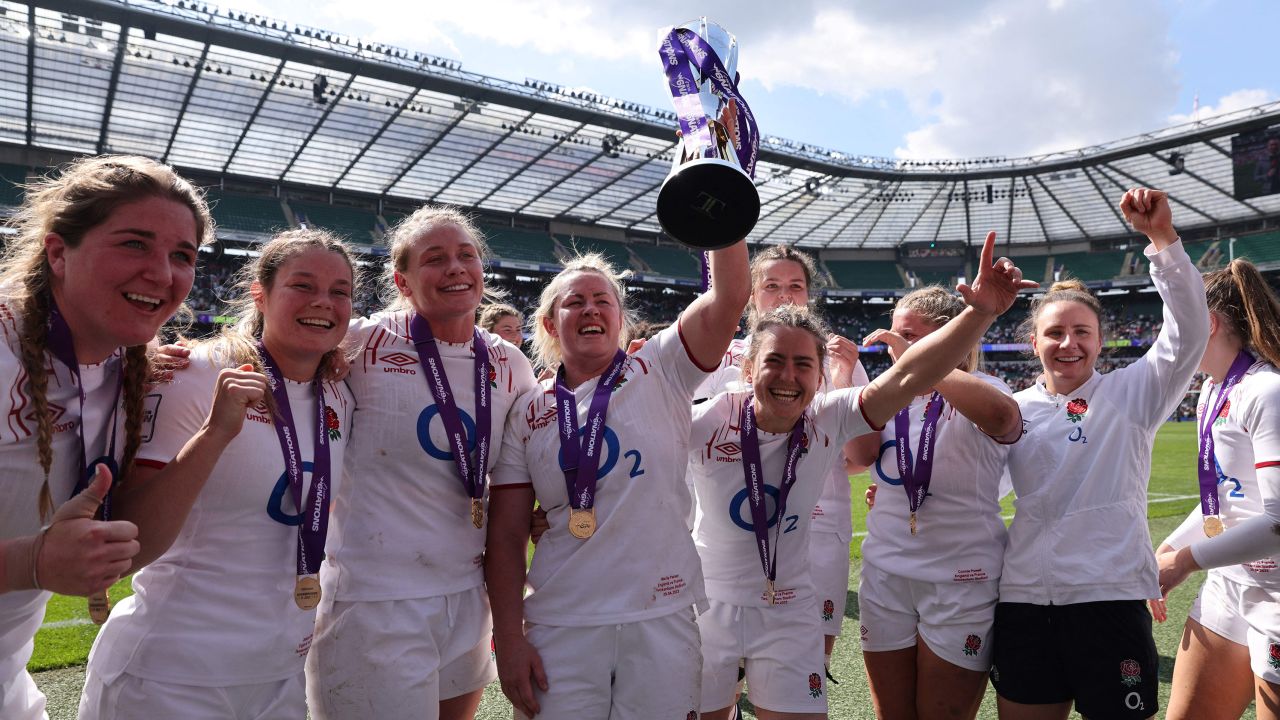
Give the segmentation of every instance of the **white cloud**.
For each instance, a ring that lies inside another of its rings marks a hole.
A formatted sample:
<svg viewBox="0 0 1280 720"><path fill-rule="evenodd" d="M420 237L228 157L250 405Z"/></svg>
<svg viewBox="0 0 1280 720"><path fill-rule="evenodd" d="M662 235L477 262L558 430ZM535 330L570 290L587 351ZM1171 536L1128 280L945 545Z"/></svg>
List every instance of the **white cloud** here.
<svg viewBox="0 0 1280 720"><path fill-rule="evenodd" d="M1280 99L1277 95L1266 89L1240 89L1223 96L1214 104L1201 104L1197 112L1193 111L1185 114L1173 114L1168 116L1167 120L1170 125L1176 125L1204 119L1272 102Z"/></svg>
<svg viewBox="0 0 1280 720"><path fill-rule="evenodd" d="M1117 3L1106 0L919 0L908 4L894 0L795 0L785 5L769 0L708 0L699 8L738 36L742 49L739 70L771 90L792 87L846 99L854 112L873 114L886 95L901 97L918 120L916 127L903 127L897 155L908 158L1027 154L1078 147L1161 127L1177 95L1176 56L1169 42L1169 9L1158 0ZM462 36L507 48L525 48L581 65L604 61L635 65L637 76L656 74L656 28L684 18L686 5L670 0L637 3L632 0L473 0L469 2L427 3L405 0L325 0L308 13L332 27L364 26L377 40L455 56ZM856 126L843 150L857 151ZM505 76L520 77L519 68Z"/></svg>

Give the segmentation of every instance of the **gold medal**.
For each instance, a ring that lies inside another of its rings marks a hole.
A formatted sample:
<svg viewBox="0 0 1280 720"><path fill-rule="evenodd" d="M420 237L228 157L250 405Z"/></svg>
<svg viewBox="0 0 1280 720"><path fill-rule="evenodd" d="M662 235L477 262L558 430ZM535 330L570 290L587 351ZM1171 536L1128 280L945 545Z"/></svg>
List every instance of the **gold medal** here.
<svg viewBox="0 0 1280 720"><path fill-rule="evenodd" d="M1224 529L1224 525L1218 516L1205 516L1203 520L1203 530L1205 535L1210 538L1215 537L1223 533Z"/></svg>
<svg viewBox="0 0 1280 720"><path fill-rule="evenodd" d="M88 597L88 609L89 615L93 622L98 625L102 625L106 620L110 614L111 608L110 600L107 591L103 590Z"/></svg>
<svg viewBox="0 0 1280 720"><path fill-rule="evenodd" d="M294 599L297 606L303 610L311 610L317 607L321 598L321 587L316 576L299 576L295 584Z"/></svg>
<svg viewBox="0 0 1280 720"><path fill-rule="evenodd" d="M594 508L588 508L586 509L572 509L569 521L569 532L576 538L585 540L591 537L594 533L596 529L596 521Z"/></svg>
<svg viewBox="0 0 1280 720"><path fill-rule="evenodd" d="M472 498L471 503L471 519L474 527L478 529L483 527L484 523L484 513L481 500Z"/></svg>
<svg viewBox="0 0 1280 720"><path fill-rule="evenodd" d="M913 536L917 534L917 517L915 512L911 512L910 515L909 522L910 532Z"/></svg>
<svg viewBox="0 0 1280 720"><path fill-rule="evenodd" d="M776 603L776 593L774 583L773 581L766 579L766 586L765 594L767 602L770 606L774 606Z"/></svg>

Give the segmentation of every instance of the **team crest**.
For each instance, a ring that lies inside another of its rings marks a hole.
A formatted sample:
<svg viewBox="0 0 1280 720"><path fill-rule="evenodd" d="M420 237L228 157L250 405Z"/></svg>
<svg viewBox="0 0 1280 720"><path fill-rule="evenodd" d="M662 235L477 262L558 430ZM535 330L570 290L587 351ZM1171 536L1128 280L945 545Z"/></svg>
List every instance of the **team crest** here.
<svg viewBox="0 0 1280 720"><path fill-rule="evenodd" d="M1077 398L1070 401L1067 406L1067 417L1070 422L1077 423L1083 420L1084 416L1088 411L1088 403L1082 398Z"/></svg>
<svg viewBox="0 0 1280 720"><path fill-rule="evenodd" d="M1141 669L1139 664L1136 660L1130 659L1122 661L1120 668L1121 674L1121 683L1128 687L1133 687L1137 685L1141 682Z"/></svg>
<svg viewBox="0 0 1280 720"><path fill-rule="evenodd" d="M1228 417L1229 411L1231 406L1231 402L1228 398L1224 403L1222 408L1218 415L1214 420L1214 425L1218 426L1224 423Z"/></svg>
<svg viewBox="0 0 1280 720"><path fill-rule="evenodd" d="M491 364L488 370L488 379L490 388L497 389L497 373L496 369Z"/></svg>
<svg viewBox="0 0 1280 720"><path fill-rule="evenodd" d="M330 441L336 441L341 439L342 435L340 429L340 420L335 410L332 407L325 405L325 424Z"/></svg>
<svg viewBox="0 0 1280 720"><path fill-rule="evenodd" d="M625 374L620 374L618 378L615 382L610 392L617 392L620 388L627 383L628 379Z"/></svg>
<svg viewBox="0 0 1280 720"><path fill-rule="evenodd" d="M690 710L686 717L686 720L698 720L698 714L696 710Z"/></svg>
<svg viewBox="0 0 1280 720"><path fill-rule="evenodd" d="M830 621L833 619L834 609L834 602L830 599L824 600L822 611L822 619L825 621Z"/></svg>
<svg viewBox="0 0 1280 720"><path fill-rule="evenodd" d="M977 656L981 649L982 641L979 635L971 634L966 637L963 653L968 656Z"/></svg>
<svg viewBox="0 0 1280 720"><path fill-rule="evenodd" d="M1275 642L1271 642L1269 646L1269 653L1268 662L1273 669L1280 670L1280 643Z"/></svg>
<svg viewBox="0 0 1280 720"><path fill-rule="evenodd" d="M822 693L821 685L822 679L820 675L816 673L811 673L808 680L809 684L809 694L815 698L819 697Z"/></svg>

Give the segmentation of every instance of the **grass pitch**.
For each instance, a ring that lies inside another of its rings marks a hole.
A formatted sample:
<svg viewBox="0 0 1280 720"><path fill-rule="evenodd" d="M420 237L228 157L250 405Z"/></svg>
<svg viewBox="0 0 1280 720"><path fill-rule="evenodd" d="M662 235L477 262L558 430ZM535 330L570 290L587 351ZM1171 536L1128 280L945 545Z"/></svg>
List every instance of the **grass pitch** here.
<svg viewBox="0 0 1280 720"><path fill-rule="evenodd" d="M1157 434L1149 491L1148 517L1152 541L1158 545L1198 503L1194 464L1196 443L1194 423L1168 423ZM843 639L837 644L831 670L841 684L830 688L830 717L834 720L874 720L857 641L857 571L860 565L860 538L865 526L865 507L861 498L868 481L866 474L851 479L856 537L850 550L853 563ZM29 666L33 672L84 665L97 628L88 621L84 599L57 597L49 605L45 627L37 634L35 654ZM1155 629L1155 638L1161 658L1161 708L1167 704L1172 668L1184 621L1204 576L1200 572L1169 597L1169 620ZM77 678L74 670L53 672L35 676L44 688L56 686L60 692L50 694L50 717L54 720L75 717ZM513 712L495 683L487 689L477 717L481 720L507 720ZM994 693L989 689L978 718L996 719ZM124 580L111 590L112 599L117 600L129 594L128 584ZM1006 499L1005 515L1012 516L1012 503ZM745 717L755 719L749 707ZM1244 717L1254 719L1252 708Z"/></svg>

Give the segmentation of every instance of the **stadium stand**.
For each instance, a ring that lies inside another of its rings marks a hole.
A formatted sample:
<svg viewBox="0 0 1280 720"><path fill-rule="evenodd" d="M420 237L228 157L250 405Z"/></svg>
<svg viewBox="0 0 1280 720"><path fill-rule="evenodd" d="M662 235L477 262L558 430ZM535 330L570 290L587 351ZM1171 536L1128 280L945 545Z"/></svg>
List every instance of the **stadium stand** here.
<svg viewBox="0 0 1280 720"><path fill-rule="evenodd" d="M880 260L826 260L825 264L830 272L832 279L838 287L848 289L896 289L904 286L895 262Z"/></svg>
<svg viewBox="0 0 1280 720"><path fill-rule="evenodd" d="M500 228L489 226L481 226L493 256L504 259L557 265L559 261L555 253L555 243L546 232L516 228Z"/></svg>
<svg viewBox="0 0 1280 720"><path fill-rule="evenodd" d="M1046 254L1025 255L1019 253L1018 249L1000 248L999 250L1007 254L1023 272L1025 278L1040 283L1051 282L1053 269L1050 256Z"/></svg>
<svg viewBox="0 0 1280 720"><path fill-rule="evenodd" d="M223 229L264 234L270 234L290 227L279 200L269 197L231 194L212 189L207 191L207 195L213 216L218 226Z"/></svg>
<svg viewBox="0 0 1280 720"><path fill-rule="evenodd" d="M5 164L0 164L0 205L16 207L21 205L24 190L19 186L26 182L27 168L20 166Z"/></svg>
<svg viewBox="0 0 1280 720"><path fill-rule="evenodd" d="M1057 253L1052 256L1056 268L1062 268L1065 274L1084 281L1101 280L1108 280L1120 275L1124 264L1124 253L1119 250L1109 252L1087 252Z"/></svg>
<svg viewBox="0 0 1280 720"><path fill-rule="evenodd" d="M290 200L289 205L298 223L327 230L356 243L371 244L381 239L375 232L378 217L372 211L355 208Z"/></svg>
<svg viewBox="0 0 1280 720"><path fill-rule="evenodd" d="M619 242L581 236L574 236L557 234L553 237L567 250L572 253L600 252L617 269L635 269L631 259L631 255L626 244Z"/></svg>
<svg viewBox="0 0 1280 720"><path fill-rule="evenodd" d="M1244 236L1237 238L1234 244L1234 253L1236 257L1244 257L1259 265L1280 262L1280 232L1271 232Z"/></svg>
<svg viewBox="0 0 1280 720"><path fill-rule="evenodd" d="M680 248L669 246L662 246L637 243L630 246L631 250L645 263L654 274L685 278L692 277L700 277L701 273L700 260L692 254Z"/></svg>

